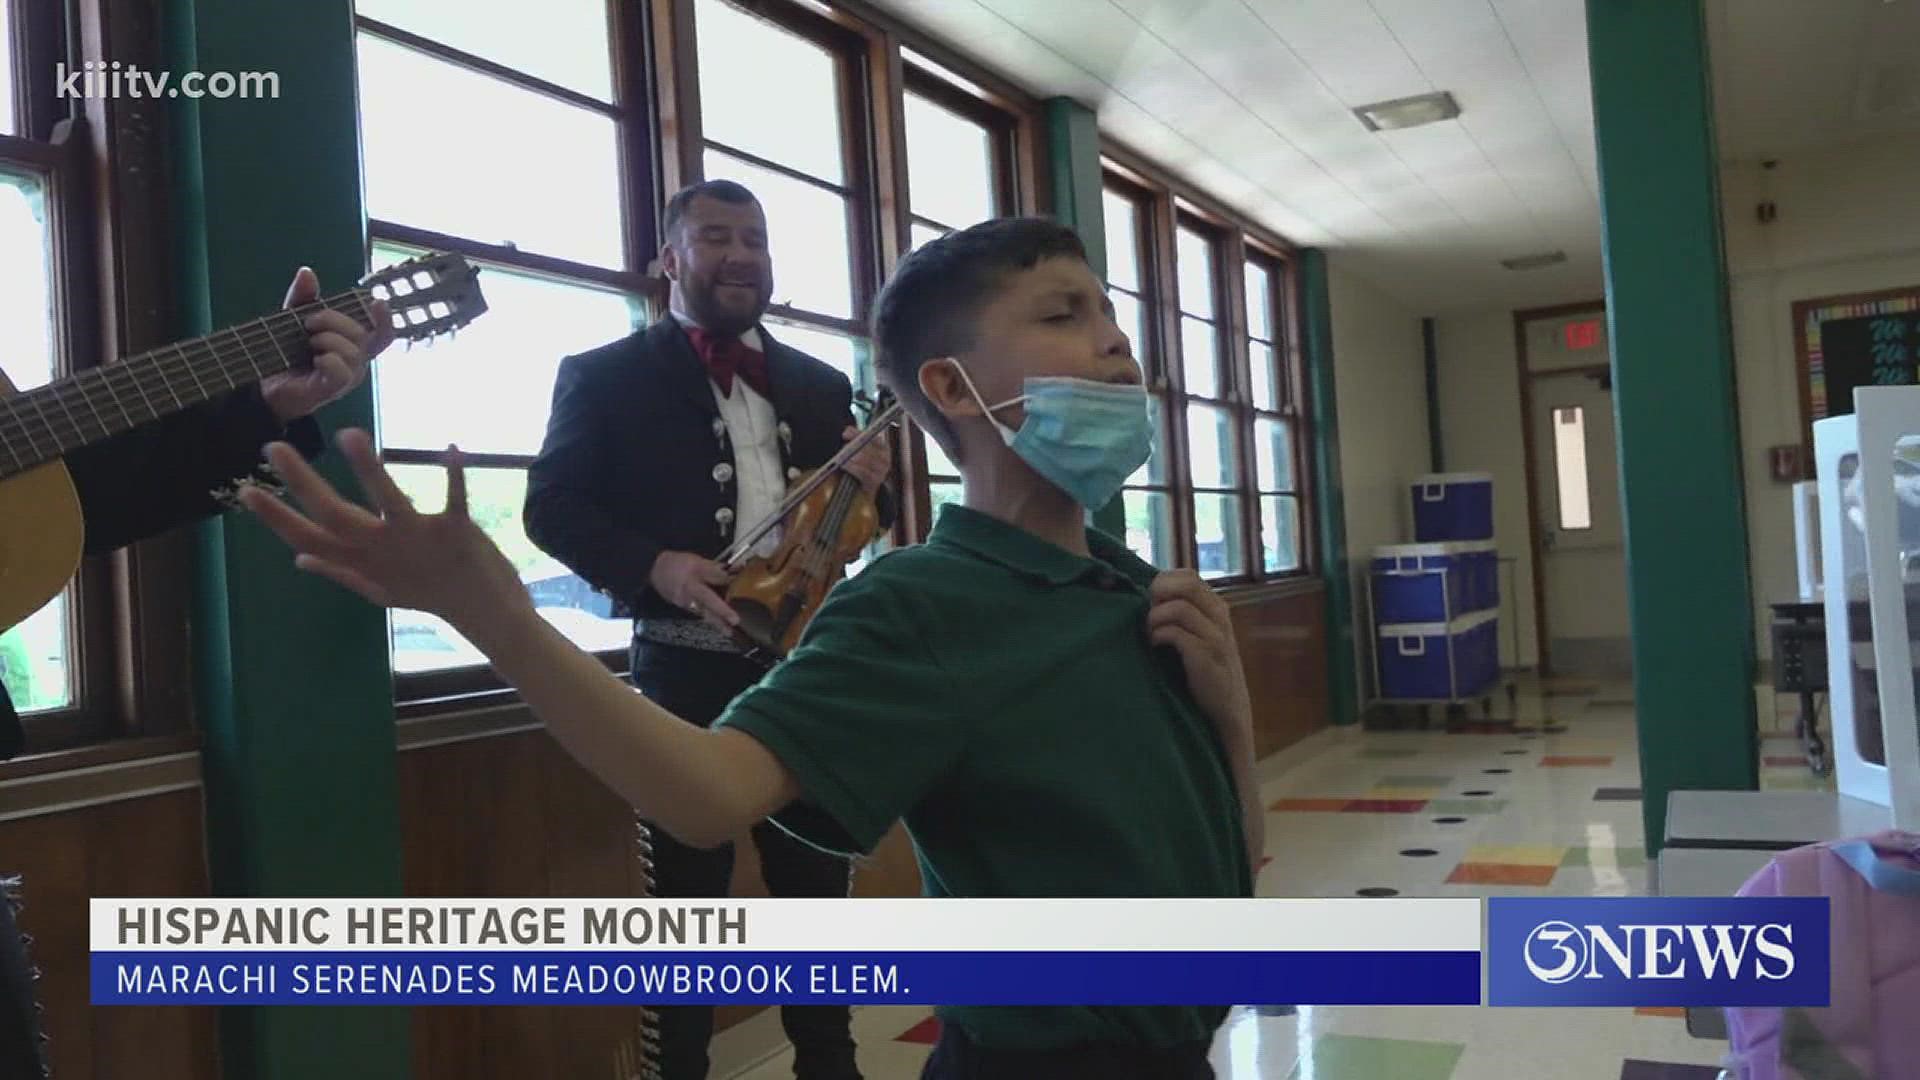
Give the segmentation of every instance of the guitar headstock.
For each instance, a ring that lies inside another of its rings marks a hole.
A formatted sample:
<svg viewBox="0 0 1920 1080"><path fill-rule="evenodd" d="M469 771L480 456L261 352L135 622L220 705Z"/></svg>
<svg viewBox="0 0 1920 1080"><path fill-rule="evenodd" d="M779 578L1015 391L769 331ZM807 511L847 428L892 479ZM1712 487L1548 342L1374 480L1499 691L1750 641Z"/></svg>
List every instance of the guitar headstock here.
<svg viewBox="0 0 1920 1080"><path fill-rule="evenodd" d="M364 277L359 284L388 305L396 340L424 340L462 328L488 309L478 285L479 270L460 255L451 253L429 253L383 269Z"/></svg>

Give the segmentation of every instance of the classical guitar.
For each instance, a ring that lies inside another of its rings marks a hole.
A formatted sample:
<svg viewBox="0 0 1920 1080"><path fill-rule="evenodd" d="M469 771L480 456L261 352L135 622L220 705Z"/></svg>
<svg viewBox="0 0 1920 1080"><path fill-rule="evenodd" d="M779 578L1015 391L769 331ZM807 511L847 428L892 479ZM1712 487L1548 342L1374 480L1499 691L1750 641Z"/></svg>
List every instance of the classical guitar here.
<svg viewBox="0 0 1920 1080"><path fill-rule="evenodd" d="M352 289L192 340L169 345L17 394L0 372L0 632L5 632L59 594L76 571L83 551L84 525L75 490L61 457L277 374L311 364L305 320L322 307L340 311L371 328L375 299L387 302L396 340L425 340L462 327L486 311L475 268L459 255L430 254L372 273ZM0 761L19 751L20 723L4 693L0 693Z"/></svg>

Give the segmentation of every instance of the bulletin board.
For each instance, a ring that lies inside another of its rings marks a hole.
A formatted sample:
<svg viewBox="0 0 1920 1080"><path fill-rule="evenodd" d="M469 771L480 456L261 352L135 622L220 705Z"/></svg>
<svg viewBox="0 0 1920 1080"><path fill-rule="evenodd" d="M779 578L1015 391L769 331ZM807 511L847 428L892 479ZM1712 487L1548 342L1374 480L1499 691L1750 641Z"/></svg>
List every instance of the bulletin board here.
<svg viewBox="0 0 1920 1080"><path fill-rule="evenodd" d="M1920 384L1920 285L1901 289L1797 301L1793 306L1794 338L1798 363L1804 435L1810 447L1813 421L1854 412L1853 391L1863 386Z"/></svg>

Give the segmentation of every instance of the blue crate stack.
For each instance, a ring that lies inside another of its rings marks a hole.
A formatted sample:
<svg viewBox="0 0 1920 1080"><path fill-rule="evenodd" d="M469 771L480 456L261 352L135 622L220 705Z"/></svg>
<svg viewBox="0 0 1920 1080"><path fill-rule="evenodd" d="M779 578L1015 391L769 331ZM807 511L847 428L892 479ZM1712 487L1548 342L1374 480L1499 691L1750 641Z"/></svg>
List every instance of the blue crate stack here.
<svg viewBox="0 0 1920 1080"><path fill-rule="evenodd" d="M1452 473L1423 476L1410 486L1417 543L1376 547L1371 564L1377 684L1381 699L1408 701L1464 701L1487 695L1500 680L1498 621L1499 592L1497 548L1493 541L1492 480L1488 473Z"/></svg>

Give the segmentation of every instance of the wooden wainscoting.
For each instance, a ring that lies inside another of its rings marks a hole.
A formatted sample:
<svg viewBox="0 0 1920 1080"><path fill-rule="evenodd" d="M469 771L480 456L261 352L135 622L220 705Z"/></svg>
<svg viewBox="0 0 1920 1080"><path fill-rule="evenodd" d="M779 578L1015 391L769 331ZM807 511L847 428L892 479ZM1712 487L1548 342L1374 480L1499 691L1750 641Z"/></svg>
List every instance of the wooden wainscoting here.
<svg viewBox="0 0 1920 1080"><path fill-rule="evenodd" d="M632 811L537 729L403 750L399 761L405 887L408 897L638 897L641 885ZM637 1043L638 1010L624 1007L438 1007L413 1010L413 1076L422 1080L473 1080L490 1077L610 1077L622 1048Z"/></svg>
<svg viewBox="0 0 1920 1080"><path fill-rule="evenodd" d="M0 821L0 872L24 877L21 930L33 938L32 955L43 976L38 986L53 1075L60 1080L206 1080L219 1076L217 1014L212 1008L142 1007L93 1008L89 1003L89 899L96 897L205 897L208 893L201 792L195 787L40 814L26 813Z"/></svg>
<svg viewBox="0 0 1920 1080"><path fill-rule="evenodd" d="M1253 706L1257 759L1273 754L1327 727L1329 707L1324 584L1316 580L1269 587L1222 591L1230 606Z"/></svg>

